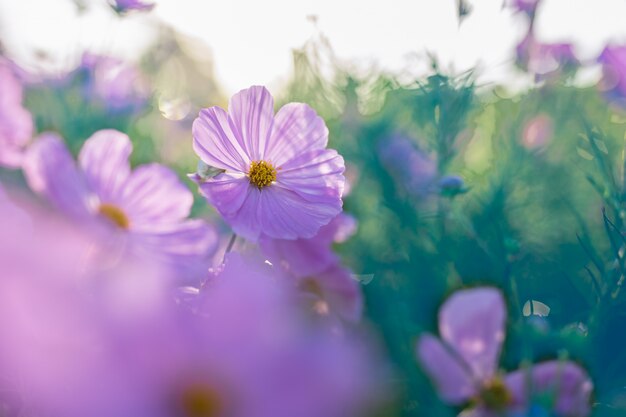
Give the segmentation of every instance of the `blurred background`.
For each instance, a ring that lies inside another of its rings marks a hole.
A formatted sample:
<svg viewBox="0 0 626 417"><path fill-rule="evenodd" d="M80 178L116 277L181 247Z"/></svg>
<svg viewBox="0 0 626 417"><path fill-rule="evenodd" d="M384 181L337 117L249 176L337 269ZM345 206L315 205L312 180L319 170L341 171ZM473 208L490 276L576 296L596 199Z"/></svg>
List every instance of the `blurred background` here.
<svg viewBox="0 0 626 417"><path fill-rule="evenodd" d="M499 286L507 295L510 321L502 367L513 370L524 361L568 356L587 367L595 383L596 416L626 415L626 296L620 291L623 280L624 178L626 62L604 48L626 44L626 0L543 0L532 13L525 12L518 1L489 0L335 1L225 1L159 0L150 12L117 13L106 0L0 0L0 40L3 56L14 63L26 87L25 105L34 115L37 131L58 130L76 153L85 139L101 127L127 131L134 142L133 164L158 160L175 168L182 177L196 170L197 159L191 150L191 124L199 109L214 105L226 106L229 95L253 84L267 85L279 102L298 101L308 102L324 117L330 130L330 145L345 156L349 186L344 209L359 221L358 234L337 248L364 288L367 320L380 335L398 373L393 385L398 398L383 415L420 416L453 416L458 410L442 405L414 359L414 342L422 331L436 331L436 310L446 295L458 288L483 284ZM198 196L193 213L222 224L213 210ZM18 174L8 172L2 181L23 183Z"/></svg>

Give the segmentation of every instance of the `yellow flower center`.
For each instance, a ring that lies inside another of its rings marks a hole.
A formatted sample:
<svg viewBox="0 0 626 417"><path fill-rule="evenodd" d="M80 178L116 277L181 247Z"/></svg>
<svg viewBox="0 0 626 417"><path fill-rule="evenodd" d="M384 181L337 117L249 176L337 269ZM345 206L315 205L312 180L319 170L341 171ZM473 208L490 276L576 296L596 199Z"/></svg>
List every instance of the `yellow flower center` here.
<svg viewBox="0 0 626 417"><path fill-rule="evenodd" d="M187 387L180 398L183 415L186 417L219 417L223 411L223 404L217 392L210 386L206 384L197 383Z"/></svg>
<svg viewBox="0 0 626 417"><path fill-rule="evenodd" d="M248 175L251 183L261 189L269 185L276 180L277 176L277 171L271 163L264 161L253 161L250 165L250 169Z"/></svg>
<svg viewBox="0 0 626 417"><path fill-rule="evenodd" d="M483 385L479 395L481 402L486 405L489 409L496 410L501 410L511 403L512 399L512 394L501 378L495 377Z"/></svg>
<svg viewBox="0 0 626 417"><path fill-rule="evenodd" d="M114 224L120 228L126 230L130 227L130 221L126 215L121 209L114 205L104 203L100 205L98 209L98 213L103 216L109 220Z"/></svg>

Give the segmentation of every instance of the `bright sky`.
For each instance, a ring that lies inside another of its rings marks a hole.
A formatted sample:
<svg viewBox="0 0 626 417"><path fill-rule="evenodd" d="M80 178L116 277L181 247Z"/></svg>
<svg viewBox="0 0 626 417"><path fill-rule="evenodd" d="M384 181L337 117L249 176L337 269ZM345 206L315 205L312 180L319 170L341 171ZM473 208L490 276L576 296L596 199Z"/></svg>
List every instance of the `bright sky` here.
<svg viewBox="0 0 626 417"><path fill-rule="evenodd" d="M444 68L462 71L478 65L482 83L510 79L513 48L522 35L524 18L502 7L503 0L468 0L473 7L473 13L459 26L456 14L456 0L174 0L156 0L157 7L149 14L135 14L124 19L117 19L103 4L106 0L91 0L92 8L79 19L74 4L69 0L0 0L0 37L19 62L32 64L34 49L50 52L55 67L69 66L85 47L131 58L138 55L138 49L148 45L153 35L151 21L158 18L186 34L200 38L209 45L214 55L216 76L227 94L254 84L274 85L287 78L291 70L291 50L300 46L315 33L316 29L307 16L317 16L317 28L329 39L338 57L361 68L376 67L397 72L424 70L426 52L436 55ZM581 60L593 60L607 41L626 42L626 0L544 0L537 24L539 38L544 41L572 41Z"/></svg>

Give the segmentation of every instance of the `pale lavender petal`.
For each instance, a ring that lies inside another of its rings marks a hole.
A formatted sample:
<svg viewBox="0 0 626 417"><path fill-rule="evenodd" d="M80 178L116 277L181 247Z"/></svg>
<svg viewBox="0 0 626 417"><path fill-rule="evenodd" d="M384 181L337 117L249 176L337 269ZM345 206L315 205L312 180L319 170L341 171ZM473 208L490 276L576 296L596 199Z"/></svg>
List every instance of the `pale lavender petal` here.
<svg viewBox="0 0 626 417"><path fill-rule="evenodd" d="M243 90L233 96L230 100L228 109L228 113L238 133L237 138L241 139L241 144L246 152L250 159L255 161L264 160L266 144L271 131L274 115L274 103L273 98L267 89L261 86L254 86Z"/></svg>
<svg viewBox="0 0 626 417"><path fill-rule="evenodd" d="M297 192L277 186L271 186L259 192L260 196L259 200L258 217L263 233L273 238L280 239L311 238L319 231L320 227L326 224L342 210L341 201L336 195L318 194L308 194L303 191Z"/></svg>
<svg viewBox="0 0 626 417"><path fill-rule="evenodd" d="M429 334L425 334L419 338L417 346L417 356L423 368L434 384L441 398L447 403L457 405L465 402L469 399L477 394L477 391L469 371L460 362L437 338Z"/></svg>
<svg viewBox="0 0 626 417"><path fill-rule="evenodd" d="M60 209L73 215L80 216L88 216L96 208L97 198L88 187L68 150L60 137L52 132L41 135L30 148L24 159L23 170L30 187L34 191L43 196Z"/></svg>
<svg viewBox="0 0 626 417"><path fill-rule="evenodd" d="M133 233L133 241L139 244L137 250L147 251L148 255L173 268L180 273L186 273L193 276L199 273L203 276L210 264L211 257L215 252L218 242L218 235L214 228L202 220L189 220L181 222L156 226L146 230Z"/></svg>
<svg viewBox="0 0 626 417"><path fill-rule="evenodd" d="M505 334L506 307L501 293L493 288L476 288L456 292L444 303L439 312L439 328L442 339L458 353L472 371L475 378L485 381L492 377L496 372L501 347Z"/></svg>
<svg viewBox="0 0 626 417"><path fill-rule="evenodd" d="M198 118L194 121L192 129L193 135L193 149L203 162L212 167L235 172L247 172L251 159L242 146L242 142L226 111L218 107L213 107L201 110Z"/></svg>
<svg viewBox="0 0 626 417"><path fill-rule="evenodd" d="M345 167L343 158L333 149L322 149L300 155L279 169L277 176L277 186L288 189L307 199L319 198L327 202L334 200L334 204L341 206L341 198L345 182L343 174Z"/></svg>
<svg viewBox="0 0 626 417"><path fill-rule="evenodd" d="M78 158L80 166L91 189L96 192L102 201L106 203L118 203L122 186L130 174L129 156L132 151L132 145L128 135L115 130L100 130L92 135L83 145Z"/></svg>
<svg viewBox="0 0 626 417"><path fill-rule="evenodd" d="M260 191L257 187L251 185L247 177L240 175L235 175L224 173L199 184L201 192L223 217L226 222L230 225L236 233L250 240L254 241L259 237L261 226L257 219L257 215Z"/></svg>
<svg viewBox="0 0 626 417"><path fill-rule="evenodd" d="M507 387L511 390L514 400L513 408L520 409L527 409L533 405L533 397L538 398L538 404L545 405L545 398L551 399L548 405L552 407L550 410L563 417L584 417L590 414L590 399L593 386L586 372L578 365L569 361L561 361L553 360L534 365L528 369L521 369L507 375L505 380Z"/></svg>
<svg viewBox="0 0 626 417"><path fill-rule="evenodd" d="M26 146L32 137L34 128L32 117L29 111L22 106L22 86L11 67L10 63L0 58L0 165L11 168L16 168L20 166Z"/></svg>
<svg viewBox="0 0 626 417"><path fill-rule="evenodd" d="M117 202L129 217L132 230L149 230L158 224L175 223L185 218L189 215L193 202L193 195L180 180L174 171L160 164L150 164L137 167L123 185Z"/></svg>
<svg viewBox="0 0 626 417"><path fill-rule="evenodd" d="M322 118L308 105L301 103L289 103L281 108L275 116L273 128L265 149L265 158L276 166L280 167L298 155L325 148L328 141L328 130Z"/></svg>

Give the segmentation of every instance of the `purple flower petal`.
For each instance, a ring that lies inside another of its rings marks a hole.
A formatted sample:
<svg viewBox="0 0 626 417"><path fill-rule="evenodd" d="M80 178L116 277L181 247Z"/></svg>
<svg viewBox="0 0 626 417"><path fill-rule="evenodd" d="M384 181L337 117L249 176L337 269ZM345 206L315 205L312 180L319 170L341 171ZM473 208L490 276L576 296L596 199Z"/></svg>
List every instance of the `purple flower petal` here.
<svg viewBox="0 0 626 417"><path fill-rule="evenodd" d="M280 167L297 156L308 152L325 148L328 141L328 130L322 118L308 105L301 103L289 103L281 108L276 114L272 131L266 147L265 157L276 166Z"/></svg>
<svg viewBox="0 0 626 417"><path fill-rule="evenodd" d="M117 203L120 197L121 188L130 175L130 165L128 159L132 149L132 145L128 136L116 130L102 130L93 134L90 138L86 140L79 154L79 164L91 189L97 193L103 203Z"/></svg>
<svg viewBox="0 0 626 417"><path fill-rule="evenodd" d="M252 161L265 160L265 152L266 146L272 127L274 115L274 103L273 98L267 89L261 86L254 86L247 89L245 89L234 95L230 100L228 109L228 113L238 133L237 137L241 139L241 143L246 153Z"/></svg>
<svg viewBox="0 0 626 417"><path fill-rule="evenodd" d="M320 197L322 201L330 201L341 210L341 198L345 182L343 174L345 167L343 158L333 149L323 149L304 153L293 159L279 169L277 176L277 185L295 192L308 199Z"/></svg>
<svg viewBox="0 0 626 417"><path fill-rule="evenodd" d="M533 405L533 396L543 405L546 398L550 399L549 404L553 407L549 410L555 412L560 416L567 417L584 417L590 414L590 398L593 387L591 382L585 371L573 362L555 360L534 365L529 369L523 369L510 373L506 378L506 384L513 394L514 402L511 408L526 409Z"/></svg>
<svg viewBox="0 0 626 417"><path fill-rule="evenodd" d="M166 223L176 223L189 215L193 201L193 195L171 169L159 164L148 164L136 168L122 186L119 196L119 203L129 217L133 229L150 230L154 227Z"/></svg>
<svg viewBox="0 0 626 417"><path fill-rule="evenodd" d="M97 198L89 189L82 176L77 168L71 155L60 137L52 133L46 133L41 135L31 147L25 157L23 165L24 174L32 190L44 196L59 209L80 217L90 216L91 212L97 207Z"/></svg>
<svg viewBox="0 0 626 417"><path fill-rule="evenodd" d="M241 172L247 172L251 159L242 146L242 142L234 125L232 124L228 114L222 109L218 107L213 107L201 110L198 118L194 121L192 129L193 135L193 149L203 162L210 166L228 171Z"/></svg>
<svg viewBox="0 0 626 417"><path fill-rule="evenodd" d="M506 308L501 292L493 288L477 288L455 292L444 304L439 311L439 328L442 339L458 353L472 371L475 378L482 381L487 380L496 373L501 346L505 335Z"/></svg>
<svg viewBox="0 0 626 417"><path fill-rule="evenodd" d="M460 404L477 394L476 386L469 372L453 354L434 336L429 334L425 334L419 338L417 346L417 356L422 366L431 379L434 383L441 398L448 403L453 404Z"/></svg>
<svg viewBox="0 0 626 417"><path fill-rule="evenodd" d="M326 224L341 211L341 200L332 195L309 194L302 192L297 192L277 186L268 188L259 192L258 220L264 233L270 237L283 239L310 238L316 234L321 226Z"/></svg>

